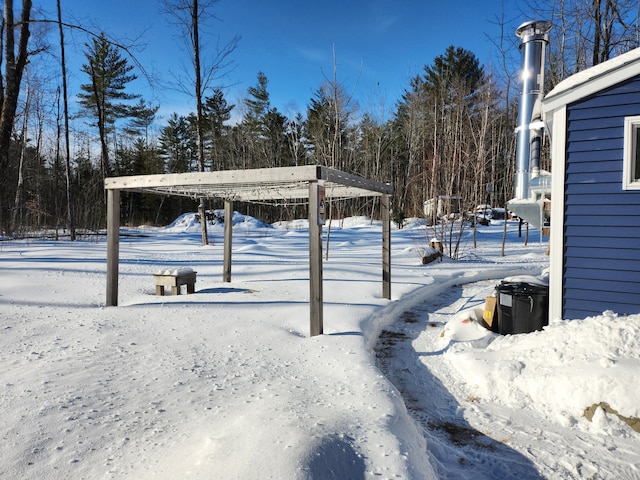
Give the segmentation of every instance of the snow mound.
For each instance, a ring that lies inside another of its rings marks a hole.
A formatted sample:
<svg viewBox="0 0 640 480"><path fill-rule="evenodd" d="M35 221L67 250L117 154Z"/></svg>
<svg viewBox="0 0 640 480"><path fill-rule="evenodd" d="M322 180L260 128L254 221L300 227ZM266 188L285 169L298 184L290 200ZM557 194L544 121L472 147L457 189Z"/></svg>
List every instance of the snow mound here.
<svg viewBox="0 0 640 480"><path fill-rule="evenodd" d="M480 324L484 312L482 306L461 311L455 315L450 321L446 323L440 337L439 346L445 349L449 344L460 342L470 342L474 347L484 348L490 343L495 335Z"/></svg>
<svg viewBox="0 0 640 480"><path fill-rule="evenodd" d="M357 216L353 217L349 217L340 219L335 219L331 220L331 229L347 229L376 226L380 226L381 222L378 220L372 220L371 217L365 216ZM308 228L308 219L296 219L292 220L282 221L273 223L273 227L291 230L300 230ZM326 225L328 228L329 222L327 219Z"/></svg>
<svg viewBox="0 0 640 480"><path fill-rule="evenodd" d="M197 233L201 231L201 225L197 213L193 212L189 212L181 215L170 224L164 228L165 231L175 233ZM235 227L240 225L249 229L256 229L273 228L269 224L250 216L245 215L234 210L232 217L232 225ZM217 228L222 229L224 225L224 210L219 209L207 211L207 224L209 228Z"/></svg>
<svg viewBox="0 0 640 480"><path fill-rule="evenodd" d="M534 409L564 424L577 423L589 406L605 402L626 417L640 417L640 388L629 389L629 381L640 368L640 315L620 317L612 312L605 311L603 315L579 320L553 322L542 331L521 335L502 336L490 333L471 335L474 322L466 324L453 320L448 328L447 340L458 339L458 343L452 344L446 355L460 376L476 390L478 396L500 402L517 409ZM467 333L460 333L463 326L467 327Z"/></svg>

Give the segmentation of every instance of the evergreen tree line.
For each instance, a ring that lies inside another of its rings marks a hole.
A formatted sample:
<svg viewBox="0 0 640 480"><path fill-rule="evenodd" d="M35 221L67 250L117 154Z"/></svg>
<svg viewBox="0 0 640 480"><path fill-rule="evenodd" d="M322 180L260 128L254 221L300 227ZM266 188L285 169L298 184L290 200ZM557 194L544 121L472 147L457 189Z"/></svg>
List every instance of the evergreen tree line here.
<svg viewBox="0 0 640 480"><path fill-rule="evenodd" d="M502 48L504 75L490 74L471 51L452 45L412 79L390 113L382 102L363 111L337 79L325 80L309 100L305 113L286 116L270 103L268 76L261 72L238 105L230 104L222 88L213 88L203 98L200 114L172 114L167 120L156 118L159 107L131 90L130 83L136 79L135 68L119 48L101 34L85 44L78 114L91 128L73 133L70 164L65 164L66 147L62 136L63 109L61 91L52 99L25 67L21 109L16 115L0 178L0 228L9 235L47 228L60 232L69 229L70 215L76 228L96 231L106 226L104 178L114 176L262 168L320 164L394 185L393 216L400 226L404 218L423 215L423 201L443 195L462 197L464 210L485 202L502 207L513 195L517 90L507 66L507 49L517 50L516 42ZM585 33L598 41L570 46L581 52L571 63L567 58L576 55L562 36L555 36L550 47L549 88L570 74L637 46L638 38L626 34L633 29L622 0L599 0L591 5L601 13L595 30ZM182 213L198 209L197 200L181 197L128 193L122 195L122 223L165 225ZM274 208L268 205L248 205L240 208L268 222L306 215L306 209L292 204ZM345 200L333 206L333 217L373 214L374 200ZM563 36L572 28L566 11L561 17ZM221 208L221 201L210 200L205 208ZM588 24L582 11L581 29ZM542 168L549 169L548 159L543 159ZM205 155L198 155L201 144Z"/></svg>

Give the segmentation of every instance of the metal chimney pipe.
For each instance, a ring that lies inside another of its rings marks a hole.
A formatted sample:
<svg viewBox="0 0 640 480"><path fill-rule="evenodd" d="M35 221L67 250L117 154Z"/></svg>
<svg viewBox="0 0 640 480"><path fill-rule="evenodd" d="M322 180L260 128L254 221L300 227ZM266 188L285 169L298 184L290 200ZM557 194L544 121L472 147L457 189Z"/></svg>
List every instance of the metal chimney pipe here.
<svg viewBox="0 0 640 480"><path fill-rule="evenodd" d="M540 122L534 122L533 114L536 102L541 101L543 95L544 79L545 48L549 38L548 33L551 27L551 21L531 21L523 23L516 31L516 35L521 39L520 49L523 50L522 57L522 69L521 73L522 91L519 101L518 124L517 129L515 195L515 199L526 199L529 195L529 186L530 172L532 168L537 173L539 162ZM531 146L532 140L536 145L532 153ZM532 139L532 130L536 131ZM533 152L535 158L530 158Z"/></svg>

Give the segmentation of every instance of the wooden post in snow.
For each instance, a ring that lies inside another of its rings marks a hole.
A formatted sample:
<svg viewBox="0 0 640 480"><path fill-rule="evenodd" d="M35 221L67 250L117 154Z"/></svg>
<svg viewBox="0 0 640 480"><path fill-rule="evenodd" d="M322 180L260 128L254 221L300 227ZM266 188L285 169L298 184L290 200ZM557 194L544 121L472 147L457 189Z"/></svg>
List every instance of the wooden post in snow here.
<svg viewBox="0 0 640 480"><path fill-rule="evenodd" d="M225 199L224 206L224 225L223 268L223 282L231 282L232 247L233 205L233 201Z"/></svg>
<svg viewBox="0 0 640 480"><path fill-rule="evenodd" d="M119 238L120 216L120 191L116 189L109 189L107 192L107 278L106 301L106 306L118 306L118 282L119 260Z"/></svg>
<svg viewBox="0 0 640 480"><path fill-rule="evenodd" d="M381 197L381 201L380 205L381 209L382 231L382 253L383 275L383 297L387 299L391 299L391 257L390 212L390 196L384 193Z"/></svg>
<svg viewBox="0 0 640 480"><path fill-rule="evenodd" d="M321 243L322 227L319 223L319 197L318 192L319 186L317 181L309 181L309 204L308 211L309 233L309 263L310 285L310 336L314 336L323 334L323 307L322 262L322 247Z"/></svg>

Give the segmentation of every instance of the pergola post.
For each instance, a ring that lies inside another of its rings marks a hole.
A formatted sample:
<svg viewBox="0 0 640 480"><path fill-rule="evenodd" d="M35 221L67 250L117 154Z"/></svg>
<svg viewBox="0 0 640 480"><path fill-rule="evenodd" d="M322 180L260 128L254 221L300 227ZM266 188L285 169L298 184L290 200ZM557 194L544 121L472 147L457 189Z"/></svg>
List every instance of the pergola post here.
<svg viewBox="0 0 640 480"><path fill-rule="evenodd" d="M233 201L225 199L224 204L224 231L223 264L223 282L231 282L232 247L233 206Z"/></svg>
<svg viewBox="0 0 640 480"><path fill-rule="evenodd" d="M391 238L390 205L390 196L387 194L382 194L381 199L382 242L383 292L383 298L391 300Z"/></svg>
<svg viewBox="0 0 640 480"><path fill-rule="evenodd" d="M119 238L120 216L120 190L110 189L107 192L107 278L106 301L106 306L118 306L118 281L119 259Z"/></svg>
<svg viewBox="0 0 640 480"><path fill-rule="evenodd" d="M323 291L322 268L322 248L321 243L322 227L319 221L319 199L318 190L319 186L317 181L309 181L309 204L308 211L309 233L309 263L310 285L310 336L314 336L323 334Z"/></svg>

